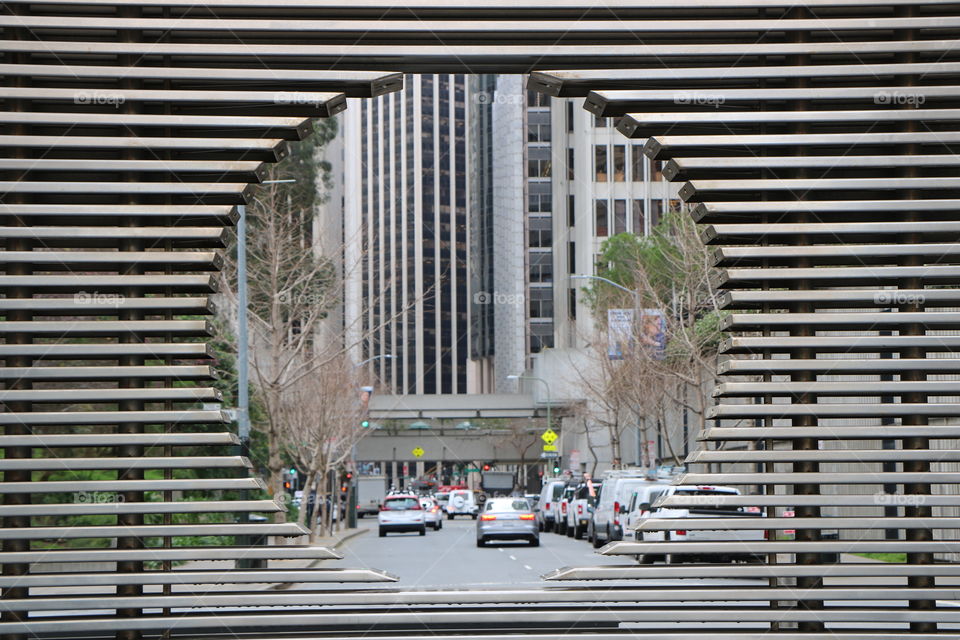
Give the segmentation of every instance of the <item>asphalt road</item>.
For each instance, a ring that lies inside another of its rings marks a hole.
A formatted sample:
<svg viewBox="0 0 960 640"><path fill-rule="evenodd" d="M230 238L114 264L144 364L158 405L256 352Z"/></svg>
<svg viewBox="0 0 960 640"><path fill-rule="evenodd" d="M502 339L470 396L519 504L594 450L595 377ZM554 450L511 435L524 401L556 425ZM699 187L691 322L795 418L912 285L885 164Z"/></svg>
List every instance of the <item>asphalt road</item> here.
<svg viewBox="0 0 960 640"><path fill-rule="evenodd" d="M441 531L428 530L424 538L415 533L390 533L384 538L377 537L376 518L368 517L358 521L359 527L371 530L352 539L338 549L346 557L328 566L380 568L401 578L397 586L410 587L435 587L440 586L473 587L536 586L545 584L539 576L563 566L588 566L604 564L623 564L625 559L605 557L597 554L588 542L550 533L541 533L541 546L532 548L522 541L488 542L485 548L476 547L475 521L464 517L444 521Z"/></svg>

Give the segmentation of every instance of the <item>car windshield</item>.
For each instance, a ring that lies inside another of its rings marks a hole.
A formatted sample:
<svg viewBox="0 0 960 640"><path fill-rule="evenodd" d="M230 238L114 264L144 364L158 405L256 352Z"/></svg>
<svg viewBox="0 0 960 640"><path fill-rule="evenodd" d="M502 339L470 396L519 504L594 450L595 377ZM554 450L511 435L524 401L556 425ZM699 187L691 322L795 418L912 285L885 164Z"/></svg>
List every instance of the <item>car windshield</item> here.
<svg viewBox="0 0 960 640"><path fill-rule="evenodd" d="M530 511L531 507L527 500L523 498L506 498L504 499L493 499L489 501L486 506L486 511L508 512L513 511Z"/></svg>
<svg viewBox="0 0 960 640"><path fill-rule="evenodd" d="M398 511L403 510L419 510L421 509L419 501L415 498L409 497L411 498L390 498L384 502L384 510Z"/></svg>
<svg viewBox="0 0 960 640"><path fill-rule="evenodd" d="M449 495L447 494L436 494L435 499L439 502L445 502L449 499Z"/></svg>
<svg viewBox="0 0 960 640"><path fill-rule="evenodd" d="M553 488L552 494L554 500L559 499L563 492L564 488L564 484L556 484Z"/></svg>

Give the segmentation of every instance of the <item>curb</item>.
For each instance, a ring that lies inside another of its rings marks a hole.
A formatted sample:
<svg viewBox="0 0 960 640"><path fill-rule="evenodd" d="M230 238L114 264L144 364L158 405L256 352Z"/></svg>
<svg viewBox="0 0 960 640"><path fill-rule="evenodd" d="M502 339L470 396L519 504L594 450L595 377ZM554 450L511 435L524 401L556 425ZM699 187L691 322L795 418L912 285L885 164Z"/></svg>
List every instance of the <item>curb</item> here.
<svg viewBox="0 0 960 640"><path fill-rule="evenodd" d="M318 543L318 546L325 546L335 550L348 541L362 534L367 533L369 529L357 528L338 536L329 543ZM297 583L287 582L282 583L276 583L270 586L267 590L285 590ZM316 567L327 560L322 559L318 559L313 561L303 569L311 569Z"/></svg>

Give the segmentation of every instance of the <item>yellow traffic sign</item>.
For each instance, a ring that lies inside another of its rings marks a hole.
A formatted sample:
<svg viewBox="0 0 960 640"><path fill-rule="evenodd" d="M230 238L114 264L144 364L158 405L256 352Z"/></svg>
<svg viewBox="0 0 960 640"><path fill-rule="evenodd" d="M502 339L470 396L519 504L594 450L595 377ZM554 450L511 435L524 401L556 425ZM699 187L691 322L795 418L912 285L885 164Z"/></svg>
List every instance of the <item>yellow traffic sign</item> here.
<svg viewBox="0 0 960 640"><path fill-rule="evenodd" d="M425 452L423 448L419 446L417 446L412 450L412 454L417 458L419 458L423 456Z"/></svg>
<svg viewBox="0 0 960 640"><path fill-rule="evenodd" d="M558 435L551 429L549 427L541 436L542 440L548 444L548 445L552 445L558 439Z"/></svg>
<svg viewBox="0 0 960 640"><path fill-rule="evenodd" d="M543 451L550 452L554 452L558 451L558 449L557 445L553 444L544 444L542 448Z"/></svg>

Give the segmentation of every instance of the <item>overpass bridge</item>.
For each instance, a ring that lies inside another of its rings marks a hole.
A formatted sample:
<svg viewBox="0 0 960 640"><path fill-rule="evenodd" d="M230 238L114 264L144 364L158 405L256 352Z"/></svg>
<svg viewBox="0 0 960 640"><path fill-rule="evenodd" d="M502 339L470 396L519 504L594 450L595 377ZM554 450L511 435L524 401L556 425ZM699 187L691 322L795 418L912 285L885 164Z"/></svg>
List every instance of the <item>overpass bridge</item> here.
<svg viewBox="0 0 960 640"><path fill-rule="evenodd" d="M545 419L549 409L555 419L569 414L572 408L571 402L546 402L532 395L520 394L425 394L421 395L374 395L369 402L369 416L371 420L458 420L481 419Z"/></svg>

